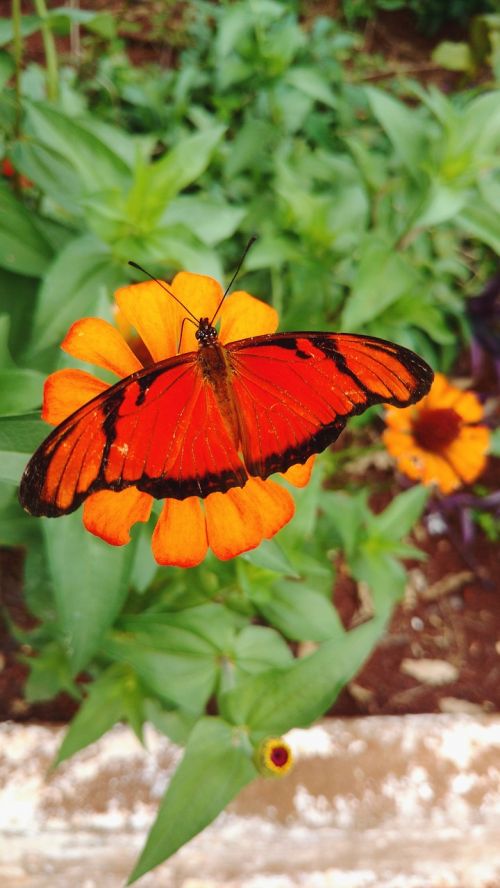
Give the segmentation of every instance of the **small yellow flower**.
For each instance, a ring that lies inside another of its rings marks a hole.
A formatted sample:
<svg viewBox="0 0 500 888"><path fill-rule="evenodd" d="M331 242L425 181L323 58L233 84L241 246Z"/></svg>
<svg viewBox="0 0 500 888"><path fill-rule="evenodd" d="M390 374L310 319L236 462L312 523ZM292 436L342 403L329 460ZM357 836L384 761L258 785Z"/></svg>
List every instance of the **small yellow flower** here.
<svg viewBox="0 0 500 888"><path fill-rule="evenodd" d="M443 494L449 494L461 485L473 483L485 468L490 437L489 429L482 423L483 409L475 393L463 391L450 383L444 375L436 374L434 382L428 395L415 405L404 409L388 408L385 418L387 428L382 437L389 452L395 457L399 470L413 480L428 484L435 484Z"/></svg>
<svg viewBox="0 0 500 888"><path fill-rule="evenodd" d="M263 776L283 776L289 772L293 765L293 757L291 749L287 743L281 738L266 738L258 747L255 754L255 762L258 769Z"/></svg>

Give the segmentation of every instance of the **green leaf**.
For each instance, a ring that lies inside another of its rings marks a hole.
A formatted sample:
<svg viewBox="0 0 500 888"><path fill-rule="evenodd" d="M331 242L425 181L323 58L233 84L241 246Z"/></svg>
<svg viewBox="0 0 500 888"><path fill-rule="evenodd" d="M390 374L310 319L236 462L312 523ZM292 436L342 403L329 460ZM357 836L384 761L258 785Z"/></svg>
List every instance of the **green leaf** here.
<svg viewBox="0 0 500 888"><path fill-rule="evenodd" d="M456 218L456 223L460 226L468 233L492 248L500 256L500 218L498 212L492 208L482 199L477 197L472 205L463 208Z"/></svg>
<svg viewBox="0 0 500 888"><path fill-rule="evenodd" d="M268 594L256 592L252 597L255 604L269 623L277 628L287 637L293 640L323 641L344 635L344 631L336 610L327 598L301 582L283 580L273 584Z"/></svg>
<svg viewBox="0 0 500 888"><path fill-rule="evenodd" d="M192 184L202 173L208 165L215 148L222 138L225 130L223 126L217 126L189 136L181 140L161 159L136 171L135 181L127 200L127 212L133 220L142 220L147 218L150 224L159 219L171 200L188 185Z"/></svg>
<svg viewBox="0 0 500 888"><path fill-rule="evenodd" d="M448 70L456 71L469 72L474 70L474 62L470 47L466 42L442 41L432 51L431 58L434 63Z"/></svg>
<svg viewBox="0 0 500 888"><path fill-rule="evenodd" d="M327 711L342 688L357 672L384 630L388 615L384 614L384 618L377 617L336 639L322 644L319 650L309 656L294 662L288 669L272 670L261 673L239 684L220 698L221 713L234 724L248 724L256 734L282 734L294 727L307 726Z"/></svg>
<svg viewBox="0 0 500 888"><path fill-rule="evenodd" d="M64 157L77 173L86 192L91 193L112 188L122 189L128 186L131 180L131 171L121 156L111 148L109 142L103 142L92 132L86 129L84 121L77 121L51 106L42 103L26 102L28 130L33 137Z"/></svg>
<svg viewBox="0 0 500 888"><path fill-rule="evenodd" d="M331 108L336 108L338 104L338 100L328 83L327 78L322 75L318 69L302 67L297 66L290 69L285 76L285 81L294 86L298 91L303 93L311 98L324 104Z"/></svg>
<svg viewBox="0 0 500 888"><path fill-rule="evenodd" d="M419 279L417 271L407 258L395 251L394 245L375 234L370 234L365 240L360 251L360 261L352 285L352 290L342 313L341 328L355 331L381 314L385 309L407 293L417 291Z"/></svg>
<svg viewBox="0 0 500 888"><path fill-rule="evenodd" d="M117 722L123 718L127 710L126 699L135 686L134 676L127 669L120 665L114 664L100 675L88 688L88 694L76 715L70 724L52 765L53 768L79 751L97 740Z"/></svg>
<svg viewBox="0 0 500 888"><path fill-rule="evenodd" d="M21 15L21 26L20 28L22 36L28 36L40 29L41 23L41 19L39 16L29 15ZM0 46L3 46L13 41L14 37L13 23L12 18L0 18Z"/></svg>
<svg viewBox="0 0 500 888"><path fill-rule="evenodd" d="M44 646L38 657L23 657L23 662L29 665L30 671L24 690L24 696L27 702L31 703L52 698L61 691L65 691L75 697L75 685L72 678L67 658L59 643L53 642Z"/></svg>
<svg viewBox="0 0 500 888"><path fill-rule="evenodd" d="M84 235L71 241L59 254L48 270L41 286L33 323L31 341L27 351L30 357L37 355L50 346L60 342L71 324L80 317L90 314L94 311L100 299L122 283L125 275L112 262L112 258L106 247L91 235Z"/></svg>
<svg viewBox="0 0 500 888"><path fill-rule="evenodd" d="M214 245L232 236L236 231L246 212L244 209L235 207L205 197L188 195L178 197L170 203L161 220L163 224L170 225L182 224L192 231L202 242L208 245Z"/></svg>
<svg viewBox="0 0 500 888"><path fill-rule="evenodd" d="M373 524L376 528L378 534L385 536L391 540L398 541L412 530L422 514L430 494L430 489L422 485L417 485L401 493L393 499L383 512L373 517Z"/></svg>
<svg viewBox="0 0 500 888"><path fill-rule="evenodd" d="M218 671L218 655L199 638L192 633L171 630L165 637L176 638L174 650L156 647L157 637L149 644L143 640L115 636L106 642L106 650L109 656L128 664L137 674L147 688L171 706L179 706L191 713L200 713L215 688Z"/></svg>
<svg viewBox="0 0 500 888"><path fill-rule="evenodd" d="M44 273L52 256L52 249L47 241L32 222L33 211L29 211L16 197L7 185L0 181L0 266L15 272L26 275L39 276Z"/></svg>
<svg viewBox="0 0 500 888"><path fill-rule="evenodd" d="M268 627L247 625L239 634L234 645L233 650L236 668L243 674L255 674L273 667L283 667L289 665L293 658L290 648L279 634L274 630Z"/></svg>
<svg viewBox="0 0 500 888"><path fill-rule="evenodd" d="M104 634L119 613L127 592L129 567L133 556L133 544L120 548L111 546L91 534L83 527L81 514L77 512L57 519L42 519L47 553L53 584L54 599L60 630L74 673L84 668L100 645Z"/></svg>
<svg viewBox="0 0 500 888"><path fill-rule="evenodd" d="M418 110L409 108L402 103L386 93L372 87L367 87L365 90L374 115L387 134L400 158L413 177L421 167L426 151L426 127L425 122L421 117Z"/></svg>
<svg viewBox="0 0 500 888"><path fill-rule="evenodd" d="M22 416L0 417L0 480L17 486L28 460L27 456L35 450L50 431L49 427L40 421L38 415L32 416Z"/></svg>
<svg viewBox="0 0 500 888"><path fill-rule="evenodd" d="M256 776L256 770L250 759L246 746L237 731L221 719L206 717L198 723L191 734L182 760L169 785L142 853L129 879L129 885L166 859L212 821L238 793L246 785Z"/></svg>

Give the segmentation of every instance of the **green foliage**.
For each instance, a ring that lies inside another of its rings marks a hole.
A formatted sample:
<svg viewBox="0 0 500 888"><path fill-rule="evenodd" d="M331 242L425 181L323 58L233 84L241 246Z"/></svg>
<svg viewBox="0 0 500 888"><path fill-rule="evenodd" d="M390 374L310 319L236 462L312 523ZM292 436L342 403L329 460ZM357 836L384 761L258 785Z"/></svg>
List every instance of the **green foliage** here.
<svg viewBox="0 0 500 888"><path fill-rule="evenodd" d="M473 16L479 13L495 10L495 0L449 0L445 3L440 0L342 0L342 10L347 22L352 23L360 18L372 18L377 11L405 9L414 13L421 29L431 35L451 22L463 25Z"/></svg>
<svg viewBox="0 0 500 888"><path fill-rule="evenodd" d="M83 701L57 755L57 764L95 740L117 721L126 720L140 738L145 719L186 748L184 759L170 784L133 879L159 863L213 819L224 806L255 774L253 751L263 737L314 721L326 711L378 641L405 586L404 560L421 554L405 540L425 506L427 492L418 486L394 498L380 515L371 511L370 488L335 492L324 487L329 458L319 460L309 487L295 493L296 516L278 537L233 562L220 563L212 555L192 571L158 568L150 553L151 524L134 528L132 542L125 548L109 547L83 530L80 513L55 521L30 519L17 504L16 487L27 459L48 431L38 417L45 374L74 363L57 348L70 323L86 314L110 318L112 290L130 281L129 259L136 259L164 278L181 268L221 277L234 266L250 233L260 236L247 261L241 287L274 302L284 329L343 329L370 333L410 345L438 366L447 366L467 339L463 305L500 251L498 211L500 122L498 89L446 96L408 83L388 91L363 85L359 38L328 19L317 17L307 33L299 23L294 3L259 0L226 4L194 3L178 42L185 47L176 68L132 67L123 53L112 18L82 10L54 8L44 17L22 16L21 33L66 33L72 20L92 33L82 69L18 64L11 21L0 21L1 148L18 173L0 182L0 544L24 546L26 600L41 624L22 638L36 651L27 688L29 700L44 699L64 689ZM372 594L373 618L347 631L335 606L333 556ZM294 655L306 642L308 655Z"/></svg>

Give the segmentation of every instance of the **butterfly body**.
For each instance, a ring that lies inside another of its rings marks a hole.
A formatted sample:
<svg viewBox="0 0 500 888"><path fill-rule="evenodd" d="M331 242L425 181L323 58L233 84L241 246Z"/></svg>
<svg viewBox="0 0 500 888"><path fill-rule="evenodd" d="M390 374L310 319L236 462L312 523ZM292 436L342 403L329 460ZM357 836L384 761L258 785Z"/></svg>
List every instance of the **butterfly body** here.
<svg viewBox="0 0 500 888"><path fill-rule="evenodd" d="M119 491L133 486L158 498L183 499L244 486L250 475L265 478L275 472L283 472L334 442L350 417L379 402L404 407L419 400L429 390L434 373L414 352L384 340L350 334L311 332L267 334L222 344L208 318L200 319L196 335L199 348L141 369L102 392L61 423L46 439L29 462L21 481L20 502L29 513L53 517L72 512L92 493L101 490Z"/></svg>

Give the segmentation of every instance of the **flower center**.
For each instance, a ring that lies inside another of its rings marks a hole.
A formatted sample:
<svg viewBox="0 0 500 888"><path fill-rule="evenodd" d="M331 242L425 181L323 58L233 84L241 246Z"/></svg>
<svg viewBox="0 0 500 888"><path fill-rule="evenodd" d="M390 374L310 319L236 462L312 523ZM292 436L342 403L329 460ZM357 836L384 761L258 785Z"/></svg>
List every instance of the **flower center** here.
<svg viewBox="0 0 500 888"><path fill-rule="evenodd" d="M449 408L423 409L413 423L413 432L417 444L424 449L433 452L438 452L443 450L451 444L457 437L462 424L462 419L453 408Z"/></svg>
<svg viewBox="0 0 500 888"><path fill-rule="evenodd" d="M287 749L283 746L277 746L272 749L270 754L270 758L274 765L278 767L283 767L288 762L289 754Z"/></svg>

